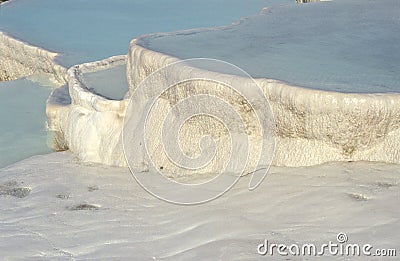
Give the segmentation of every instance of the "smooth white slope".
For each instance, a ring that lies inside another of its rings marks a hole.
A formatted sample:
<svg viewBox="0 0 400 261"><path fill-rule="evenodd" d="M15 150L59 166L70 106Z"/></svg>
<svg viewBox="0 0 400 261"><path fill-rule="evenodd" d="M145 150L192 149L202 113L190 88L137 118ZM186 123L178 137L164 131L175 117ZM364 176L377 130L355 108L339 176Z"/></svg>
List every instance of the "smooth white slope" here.
<svg viewBox="0 0 400 261"><path fill-rule="evenodd" d="M207 204L188 207L172 205L154 198L138 186L127 169L116 168L78 163L72 156L66 153L54 153L44 156L37 156L0 170L0 253L3 259L40 259L47 258L61 260L88 258L114 258L157 259L165 257L169 260L205 259L210 260L252 260L260 258L257 254L257 246L267 238L270 242L292 244L336 242L336 235L340 232L348 233L349 243L372 244L375 248L399 248L400 211L398 207L400 197L400 170L398 166L378 163L334 163L304 168L272 168L265 181L253 193L247 190L248 178L244 178L226 195ZM23 188L31 189L29 195L23 194ZM4 194L27 195L21 198Z"/></svg>

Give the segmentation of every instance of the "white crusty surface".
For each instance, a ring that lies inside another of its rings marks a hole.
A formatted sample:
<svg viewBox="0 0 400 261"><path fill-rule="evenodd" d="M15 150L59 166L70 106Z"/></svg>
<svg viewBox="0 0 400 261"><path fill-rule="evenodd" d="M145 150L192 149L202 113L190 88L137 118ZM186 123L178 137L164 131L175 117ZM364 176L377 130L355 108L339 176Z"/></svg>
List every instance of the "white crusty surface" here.
<svg viewBox="0 0 400 261"><path fill-rule="evenodd" d="M97 95L89 91L82 78L83 73L106 69L112 66L124 64L126 56L122 55L113 57L100 61L74 66L67 71L68 86L63 86L53 91L46 104L46 110L48 125L49 129L54 133L53 141L53 149L60 150L68 149L76 155L80 160L88 162L96 162L108 165L124 165L121 141L121 134L123 117L127 100L116 101L107 99Z"/></svg>
<svg viewBox="0 0 400 261"><path fill-rule="evenodd" d="M304 166L318 164L330 161L350 161L361 160L400 163L400 142L398 138L400 133L400 94L362 94L331 92L308 89L289 85L275 80L258 78L256 82L261 86L273 112L277 128L277 144L274 164L281 166ZM132 41L129 51L127 65L128 81L132 92L136 86L152 72L178 60L179 59L147 49ZM242 80L232 75L232 82Z"/></svg>

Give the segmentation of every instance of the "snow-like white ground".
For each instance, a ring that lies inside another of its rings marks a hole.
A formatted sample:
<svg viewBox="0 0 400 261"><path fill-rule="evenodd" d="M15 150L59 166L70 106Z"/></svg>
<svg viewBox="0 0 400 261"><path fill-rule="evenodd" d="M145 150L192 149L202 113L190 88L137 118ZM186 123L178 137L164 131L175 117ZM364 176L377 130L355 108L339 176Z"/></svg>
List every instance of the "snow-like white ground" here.
<svg viewBox="0 0 400 261"><path fill-rule="evenodd" d="M54 153L43 156L36 156L0 170L0 252L3 260L27 259L32 260L55 259L59 260L84 259L122 259L147 260L165 258L169 260L250 260L263 259L257 252L257 246L266 239L271 243L299 244L312 243L319 245L330 242L337 243L336 235L341 232L347 234L349 244L371 244L374 251L379 248L399 249L400 213L398 206L400 198L400 170L397 165L359 162L349 163L333 163L304 168L272 168L261 186L254 191L247 191L248 177L242 178L236 186L225 195L206 204L188 207L169 204L152 197L136 183L127 169L107 167L100 165L86 165L79 163L68 153ZM275 253L273 260L314 260L315 257L281 257ZM376 257L367 260L382 260ZM351 257L340 257L342 261ZM325 260L333 260L328 255Z"/></svg>
<svg viewBox="0 0 400 261"><path fill-rule="evenodd" d="M268 7L264 15L252 17L241 24L224 30L194 31L168 35L163 37L145 38L144 47L183 59L198 57L216 58L232 63L242 68L254 77L275 79L294 85L332 91L364 93L377 92L400 92L400 0L335 0L330 2L303 4L296 4L294 0L289 3Z"/></svg>

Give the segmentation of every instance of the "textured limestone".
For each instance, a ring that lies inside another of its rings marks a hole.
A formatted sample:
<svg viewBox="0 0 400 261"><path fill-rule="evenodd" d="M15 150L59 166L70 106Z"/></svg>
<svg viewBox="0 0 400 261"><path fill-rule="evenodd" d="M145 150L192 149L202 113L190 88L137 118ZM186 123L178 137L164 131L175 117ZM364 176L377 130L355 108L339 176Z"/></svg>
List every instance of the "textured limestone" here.
<svg viewBox="0 0 400 261"><path fill-rule="evenodd" d="M108 165L125 165L125 161L123 157L121 139L122 121L127 100L117 101L108 100L89 91L82 78L82 73L105 69L111 66L124 64L127 56L116 56L100 61L75 66L69 69L67 73L68 86L63 86L53 91L46 104L46 111L49 130L53 132L53 149L58 150L64 150L68 149L77 156L80 160L88 162L96 162Z"/></svg>
<svg viewBox="0 0 400 261"><path fill-rule="evenodd" d="M275 118L277 135L276 150L274 160L274 165L293 166L302 166L318 164L330 161L353 161L357 160L380 161L395 163L400 163L400 105L400 94L349 94L308 89L288 85L278 81L267 79L256 79L257 83L261 86L271 106ZM134 90L135 86L151 73L177 60L176 58L147 49L137 44L136 40L131 43L127 64L128 76L131 92ZM181 93L171 93L170 99L182 98ZM231 76L233 81L238 80L235 76ZM181 73L185 73L184 68Z"/></svg>
<svg viewBox="0 0 400 261"><path fill-rule="evenodd" d="M1 59L0 66L0 81L11 80L40 73L44 73L48 74L52 81L60 85L65 83L66 77L66 68L56 64L54 60L57 54L28 44L13 38L1 32L0 33L0 55Z"/></svg>

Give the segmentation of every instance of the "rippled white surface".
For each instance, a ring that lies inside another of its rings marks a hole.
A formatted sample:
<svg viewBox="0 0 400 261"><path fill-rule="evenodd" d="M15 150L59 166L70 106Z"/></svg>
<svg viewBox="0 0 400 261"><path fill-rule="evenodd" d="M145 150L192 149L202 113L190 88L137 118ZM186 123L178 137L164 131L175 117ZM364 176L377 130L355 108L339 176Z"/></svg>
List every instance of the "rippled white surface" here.
<svg viewBox="0 0 400 261"><path fill-rule="evenodd" d="M398 207L400 196L400 169L395 165L376 163L335 163L305 168L272 168L261 186L252 192L247 190L248 178L241 180L232 190L222 197L207 204L187 207L168 204L153 197L138 186L127 169L78 164L69 154L57 153L28 159L0 171L0 252L3 259L23 258L68 260L73 259L126 259L145 260L149 259L184 260L257 260L264 257L257 255L257 246L266 239L271 243L300 244L310 243L321 244L336 241L336 235L340 232L347 233L350 243L371 244L374 250L378 248L398 248L400 240L400 211ZM276 253L272 260L290 259L297 260L294 256L280 257ZM334 257L326 256L327 261Z"/></svg>

